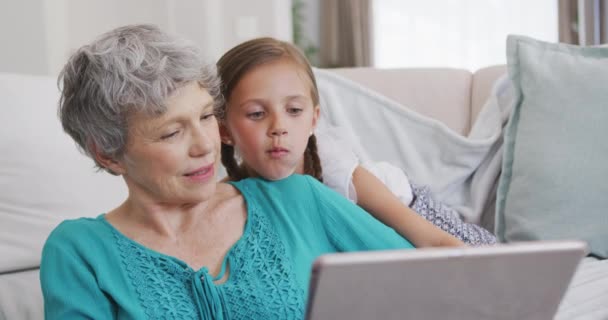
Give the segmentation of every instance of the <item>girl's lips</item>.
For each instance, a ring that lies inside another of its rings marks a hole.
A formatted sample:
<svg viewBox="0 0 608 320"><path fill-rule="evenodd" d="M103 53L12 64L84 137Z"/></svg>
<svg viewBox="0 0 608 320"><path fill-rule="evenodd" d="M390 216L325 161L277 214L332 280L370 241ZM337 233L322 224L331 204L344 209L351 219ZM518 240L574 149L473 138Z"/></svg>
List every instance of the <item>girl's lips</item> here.
<svg viewBox="0 0 608 320"><path fill-rule="evenodd" d="M284 148L273 148L268 151L268 153L272 159L278 159L283 157L286 156L289 152L290 151Z"/></svg>

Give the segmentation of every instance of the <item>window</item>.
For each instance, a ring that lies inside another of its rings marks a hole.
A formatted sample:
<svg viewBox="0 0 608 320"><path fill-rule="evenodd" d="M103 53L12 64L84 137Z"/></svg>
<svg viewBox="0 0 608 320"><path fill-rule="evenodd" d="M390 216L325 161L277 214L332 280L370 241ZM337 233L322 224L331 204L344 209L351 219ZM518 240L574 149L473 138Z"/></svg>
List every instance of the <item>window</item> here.
<svg viewBox="0 0 608 320"><path fill-rule="evenodd" d="M373 44L374 66L382 68L407 67L450 67L467 69L473 71L486 66L506 63L506 35L511 34L520 34L551 42L558 42L558 0L552 0L406 0L373 0Z"/></svg>

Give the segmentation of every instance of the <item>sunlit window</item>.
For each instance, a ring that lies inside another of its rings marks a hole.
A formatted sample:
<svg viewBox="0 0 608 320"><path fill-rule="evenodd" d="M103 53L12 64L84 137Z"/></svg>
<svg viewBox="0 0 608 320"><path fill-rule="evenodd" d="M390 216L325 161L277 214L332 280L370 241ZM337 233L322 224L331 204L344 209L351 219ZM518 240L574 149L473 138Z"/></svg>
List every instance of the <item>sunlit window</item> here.
<svg viewBox="0 0 608 320"><path fill-rule="evenodd" d="M506 63L505 47L507 34L519 34L554 42L558 41L558 0L377 0L373 0L373 42L374 66L382 68L397 67L446 67L463 68L473 71L486 66Z"/></svg>

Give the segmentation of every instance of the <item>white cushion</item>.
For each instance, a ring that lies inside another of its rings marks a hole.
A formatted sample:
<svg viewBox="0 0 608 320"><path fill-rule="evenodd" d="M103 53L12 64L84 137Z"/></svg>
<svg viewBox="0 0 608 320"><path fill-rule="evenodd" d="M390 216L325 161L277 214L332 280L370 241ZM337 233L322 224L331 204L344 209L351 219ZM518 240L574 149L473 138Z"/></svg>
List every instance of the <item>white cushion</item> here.
<svg viewBox="0 0 608 320"><path fill-rule="evenodd" d="M0 319L10 319L31 320L44 319L43 300L42 292L40 288L39 279L39 269L34 269L20 272L5 274L0 274Z"/></svg>
<svg viewBox="0 0 608 320"><path fill-rule="evenodd" d="M0 73L0 154L0 236L0 273L15 270L38 266L40 258L41 249L50 231L63 219L84 216L95 216L118 205L126 196L126 188L122 179L103 172L96 172L93 161L80 153L72 139L64 133L57 116L58 91L55 78L50 77L8 74Z"/></svg>

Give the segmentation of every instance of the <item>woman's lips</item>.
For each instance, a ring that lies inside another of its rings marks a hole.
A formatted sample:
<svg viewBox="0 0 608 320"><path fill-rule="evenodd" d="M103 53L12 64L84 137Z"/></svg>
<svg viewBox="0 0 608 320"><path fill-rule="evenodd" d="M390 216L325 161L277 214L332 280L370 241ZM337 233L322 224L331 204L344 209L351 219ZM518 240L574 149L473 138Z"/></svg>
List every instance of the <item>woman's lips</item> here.
<svg viewBox="0 0 608 320"><path fill-rule="evenodd" d="M185 176L192 180L201 181L206 180L214 175L214 168L213 164L212 164L200 168L185 174Z"/></svg>

